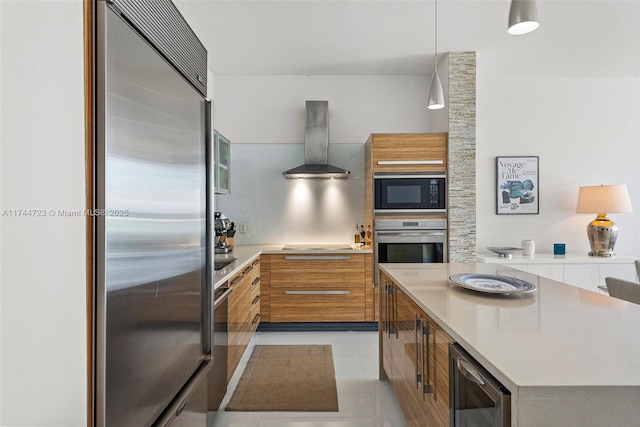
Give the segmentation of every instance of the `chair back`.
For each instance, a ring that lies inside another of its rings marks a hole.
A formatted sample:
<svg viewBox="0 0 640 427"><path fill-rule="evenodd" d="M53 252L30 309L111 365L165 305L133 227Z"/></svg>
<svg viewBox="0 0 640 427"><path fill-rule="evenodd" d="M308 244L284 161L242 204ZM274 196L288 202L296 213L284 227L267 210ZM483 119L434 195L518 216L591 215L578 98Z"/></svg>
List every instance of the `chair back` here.
<svg viewBox="0 0 640 427"><path fill-rule="evenodd" d="M640 305L640 283L633 282L622 279L611 277L605 277L607 288L610 296Z"/></svg>

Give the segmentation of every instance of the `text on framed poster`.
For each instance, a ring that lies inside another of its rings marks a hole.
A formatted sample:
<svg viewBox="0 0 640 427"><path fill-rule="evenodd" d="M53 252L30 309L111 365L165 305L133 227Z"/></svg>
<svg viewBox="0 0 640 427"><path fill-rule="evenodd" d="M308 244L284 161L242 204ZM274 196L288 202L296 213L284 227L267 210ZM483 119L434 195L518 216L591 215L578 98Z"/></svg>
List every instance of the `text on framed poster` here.
<svg viewBox="0 0 640 427"><path fill-rule="evenodd" d="M539 191L538 187L539 175L539 156L504 156L502 157L496 157L496 175L497 199L496 214L539 214Z"/></svg>

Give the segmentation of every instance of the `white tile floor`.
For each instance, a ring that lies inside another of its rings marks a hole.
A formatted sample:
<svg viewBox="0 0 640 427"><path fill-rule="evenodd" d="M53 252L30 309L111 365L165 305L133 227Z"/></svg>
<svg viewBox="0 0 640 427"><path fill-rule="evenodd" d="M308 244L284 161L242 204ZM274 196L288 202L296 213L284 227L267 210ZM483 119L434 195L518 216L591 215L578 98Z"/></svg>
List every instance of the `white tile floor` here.
<svg viewBox="0 0 640 427"><path fill-rule="evenodd" d="M257 332L230 382L227 393L217 413L210 413L208 419L208 427L392 427L406 427L402 413L388 381L379 381L378 376L378 332ZM333 352L339 404L339 412L232 412L223 410L236 386L255 344L275 345L280 344L331 344Z"/></svg>

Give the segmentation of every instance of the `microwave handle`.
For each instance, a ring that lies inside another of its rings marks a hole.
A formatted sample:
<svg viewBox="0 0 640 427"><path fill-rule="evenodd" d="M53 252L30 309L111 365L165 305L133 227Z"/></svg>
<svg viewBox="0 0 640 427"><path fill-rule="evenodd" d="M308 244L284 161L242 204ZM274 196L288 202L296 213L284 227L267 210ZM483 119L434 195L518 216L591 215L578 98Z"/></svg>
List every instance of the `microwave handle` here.
<svg viewBox="0 0 640 427"><path fill-rule="evenodd" d="M386 173L384 174L374 174L374 179L403 179L407 178L412 179L437 179L439 178L446 179L446 174L442 173L428 174L404 173Z"/></svg>

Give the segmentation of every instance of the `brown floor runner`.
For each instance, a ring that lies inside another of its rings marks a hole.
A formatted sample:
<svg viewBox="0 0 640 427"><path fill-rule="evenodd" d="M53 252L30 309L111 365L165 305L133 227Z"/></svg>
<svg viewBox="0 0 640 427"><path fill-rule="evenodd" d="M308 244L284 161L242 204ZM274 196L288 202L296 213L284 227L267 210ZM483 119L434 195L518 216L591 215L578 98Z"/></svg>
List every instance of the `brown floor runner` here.
<svg viewBox="0 0 640 427"><path fill-rule="evenodd" d="M331 345L256 345L239 382L226 408L227 411L338 411L338 404L335 375Z"/></svg>

